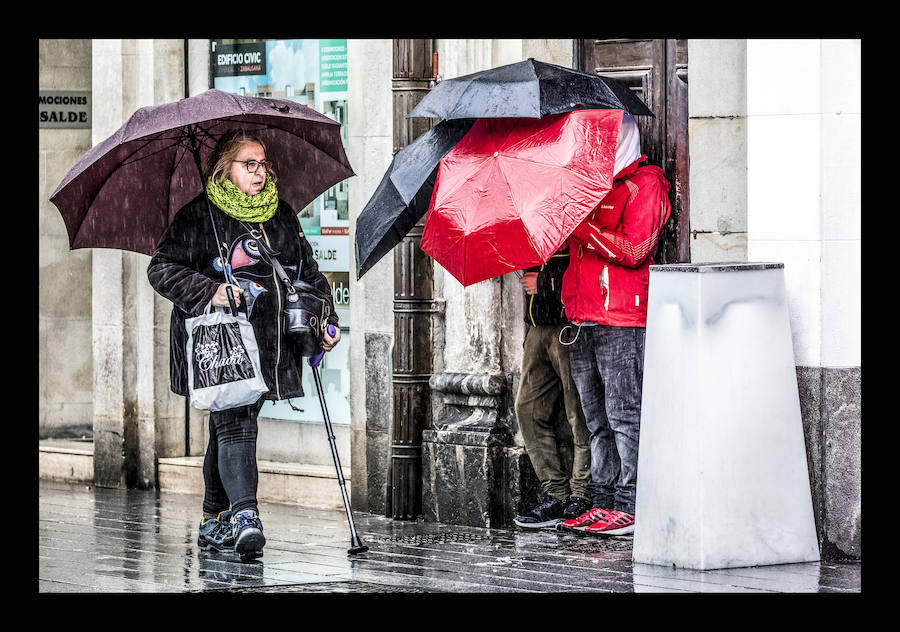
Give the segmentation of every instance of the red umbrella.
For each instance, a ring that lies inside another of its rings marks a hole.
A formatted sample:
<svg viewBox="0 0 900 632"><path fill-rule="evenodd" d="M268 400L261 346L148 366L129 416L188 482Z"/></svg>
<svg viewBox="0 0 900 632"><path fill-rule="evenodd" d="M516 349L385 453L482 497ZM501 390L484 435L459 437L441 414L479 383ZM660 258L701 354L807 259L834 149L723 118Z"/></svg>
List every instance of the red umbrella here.
<svg viewBox="0 0 900 632"><path fill-rule="evenodd" d="M623 110L594 109L549 116L540 119L520 118L479 119L455 147L441 159L421 243L421 248L463 284L467 285L545 262L612 188L617 139Z"/></svg>

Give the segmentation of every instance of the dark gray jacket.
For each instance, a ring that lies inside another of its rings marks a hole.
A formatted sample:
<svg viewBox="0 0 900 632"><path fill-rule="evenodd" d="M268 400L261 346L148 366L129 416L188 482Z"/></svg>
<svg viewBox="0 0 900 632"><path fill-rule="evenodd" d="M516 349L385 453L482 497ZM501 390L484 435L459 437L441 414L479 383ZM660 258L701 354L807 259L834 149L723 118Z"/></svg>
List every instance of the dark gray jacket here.
<svg viewBox="0 0 900 632"><path fill-rule="evenodd" d="M275 275L271 264L257 240L265 240L292 279L296 278L298 264L302 262L300 278L331 296L331 286L319 270L309 243L303 235L296 214L282 199L274 216L265 222L248 225L256 234L249 233L247 226L227 215L211 203L208 208L206 194L202 193L178 212L160 241L148 267L148 278L154 290L174 303L170 326L170 362L171 390L180 395L188 395L186 353L187 333L184 322L186 318L202 314L220 284L226 280L212 225L213 220L236 283L243 289L241 312L247 310L259 347L263 378L270 390L264 398L272 400L303 396L301 379L303 360L290 338L283 333L283 284ZM330 323L338 327L338 318L332 306Z"/></svg>

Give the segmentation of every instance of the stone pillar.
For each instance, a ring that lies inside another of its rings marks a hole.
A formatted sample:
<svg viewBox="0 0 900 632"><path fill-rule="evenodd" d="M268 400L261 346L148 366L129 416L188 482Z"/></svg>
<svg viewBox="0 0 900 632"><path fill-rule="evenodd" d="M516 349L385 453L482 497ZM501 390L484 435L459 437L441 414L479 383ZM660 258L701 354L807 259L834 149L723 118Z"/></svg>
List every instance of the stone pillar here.
<svg viewBox="0 0 900 632"><path fill-rule="evenodd" d="M350 274L352 304L349 342L351 366L355 367L350 376L351 388L351 504L354 509L382 515L385 510L386 476L389 465L391 414L393 407L391 378L392 374L393 314L392 310L393 256L385 256L358 281L354 272ZM355 243L356 219L379 183L392 158L392 39L361 40L351 38L348 42L348 157L357 175L350 180L349 188L350 242ZM355 270L355 250L351 248L351 270Z"/></svg>
<svg viewBox="0 0 900 632"><path fill-rule="evenodd" d="M688 57L690 61L690 87L688 91L690 166L690 262L742 261L747 259L747 98L746 40L704 40L688 40Z"/></svg>
<svg viewBox="0 0 900 632"><path fill-rule="evenodd" d="M94 454L95 482L98 486L121 487L152 487L156 481L156 458L159 451L166 455L183 454L183 407L179 415L178 399L168 392L168 360L161 348L168 348L168 328L161 316L165 302L157 296L147 281L146 272L149 256L120 250L94 249L92 313L94 372ZM92 140L95 144L113 133L140 107L183 98L183 40L93 40L93 121ZM159 424L156 417L158 404L163 415Z"/></svg>
<svg viewBox="0 0 900 632"><path fill-rule="evenodd" d="M157 295L156 300L157 334L157 373L156 386L158 393L158 401L163 400L162 407L157 413L157 424L169 429L166 436L171 440L158 442L159 457L184 455L204 455L208 441L208 424L209 412L190 407L187 398L174 395L171 391L169 373L169 330L171 303ZM188 39L187 96L194 96L211 88L210 63L210 39L205 39ZM179 446L179 432L184 436L183 447ZM185 429L185 418L189 427Z"/></svg>
<svg viewBox="0 0 900 632"><path fill-rule="evenodd" d="M124 342L123 251L109 249L94 249L93 254L93 279L92 312L94 370L94 416L93 420L95 485L107 487L126 487L125 456L126 413L124 375ZM92 144L96 144L114 132L125 120L127 106L124 102L123 84L125 75L124 52L125 43L121 40L93 40L93 71L92 78L93 112Z"/></svg>

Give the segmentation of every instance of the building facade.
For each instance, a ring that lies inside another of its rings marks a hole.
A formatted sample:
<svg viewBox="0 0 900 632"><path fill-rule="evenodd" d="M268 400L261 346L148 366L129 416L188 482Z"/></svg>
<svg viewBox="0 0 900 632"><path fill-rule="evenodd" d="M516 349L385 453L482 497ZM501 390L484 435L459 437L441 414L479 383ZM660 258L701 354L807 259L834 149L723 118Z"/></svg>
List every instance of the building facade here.
<svg viewBox="0 0 900 632"><path fill-rule="evenodd" d="M204 454L206 418L168 390L169 305L146 282L146 255L100 249L70 251L63 221L48 197L83 152L115 131L136 108L185 98L208 89L249 90L219 73L217 53L244 45L261 51L268 68L252 86L256 94L282 94L311 105L345 122L347 153L356 175L308 215L317 219L324 244L353 244L355 221L396 152L436 121L405 119L405 114L436 81L530 58L593 72L615 73L627 78L670 128L658 142L672 149L658 154L672 180L680 220L667 234L670 261L784 261L795 359L817 529L824 559L860 558L861 315L861 197L860 193L861 47L860 40L651 40L641 41L489 39L375 40L272 40L43 40L39 41L40 94L87 94L90 100L89 128L40 125L39 429L41 438L87 437L93 441L93 482L107 486L168 486L176 460ZM357 280L351 247L344 269L334 269L333 289L347 299L345 356L334 360L336 432L355 510L473 525L503 526L535 496L535 483L513 413L524 331L523 296L515 278L497 278L465 288L438 266L417 256L415 229L406 243ZM289 472L329 465L330 455L318 419L284 416L274 409L261 418L259 457ZM305 491L261 478L261 496L306 503ZM56 298L75 284L85 290L63 303ZM415 334L408 338L400 323L411 323ZM316 56L318 70L300 69Z"/></svg>

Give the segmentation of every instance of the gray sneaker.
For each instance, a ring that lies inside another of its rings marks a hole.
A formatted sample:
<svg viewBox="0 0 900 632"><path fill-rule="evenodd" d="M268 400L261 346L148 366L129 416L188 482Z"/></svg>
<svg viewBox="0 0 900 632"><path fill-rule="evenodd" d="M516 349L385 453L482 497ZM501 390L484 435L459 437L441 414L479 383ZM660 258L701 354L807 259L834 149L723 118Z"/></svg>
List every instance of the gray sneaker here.
<svg viewBox="0 0 900 632"><path fill-rule="evenodd" d="M263 534L262 524L256 511L249 509L237 512L231 519L234 550L240 557L242 562L262 557L266 540Z"/></svg>
<svg viewBox="0 0 900 632"><path fill-rule="evenodd" d="M232 550L234 546L232 531L233 531L230 521L233 513L229 510L218 513L216 518L201 520L197 544L202 549L206 550L213 549L218 551L227 550Z"/></svg>

